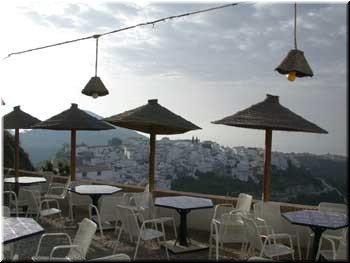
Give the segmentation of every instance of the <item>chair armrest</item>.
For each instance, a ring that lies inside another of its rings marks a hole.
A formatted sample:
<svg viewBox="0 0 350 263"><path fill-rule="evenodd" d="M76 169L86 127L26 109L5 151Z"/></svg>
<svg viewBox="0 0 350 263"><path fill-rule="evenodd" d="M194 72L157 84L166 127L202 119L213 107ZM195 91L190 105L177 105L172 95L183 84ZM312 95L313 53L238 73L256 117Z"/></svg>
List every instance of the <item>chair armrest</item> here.
<svg viewBox="0 0 350 263"><path fill-rule="evenodd" d="M217 210L221 207L230 207L230 205L233 209L233 204L227 203L223 203L215 205L214 211L213 218L216 218L217 212Z"/></svg>
<svg viewBox="0 0 350 263"><path fill-rule="evenodd" d="M49 257L50 262L53 257L53 255L57 250L61 249L76 248L79 253L80 253L81 257L81 259L85 259L85 258L83 254L82 249L79 245L57 245L59 246L55 246L51 251ZM72 261L69 259L67 259L67 261ZM62 259L64 258L59 258ZM57 257L56 259L58 259Z"/></svg>
<svg viewBox="0 0 350 263"><path fill-rule="evenodd" d="M56 205L57 209L59 209L59 204L58 200L54 199L44 199L40 201L40 206L42 209L42 205L45 203L46 203L48 208L50 208L50 207L49 203L52 202L54 202Z"/></svg>
<svg viewBox="0 0 350 263"><path fill-rule="evenodd" d="M211 222L212 222L212 224L220 225L222 223L217 219L213 218Z"/></svg>
<svg viewBox="0 0 350 263"><path fill-rule="evenodd" d="M162 223L164 222L157 218L155 219L151 219L145 220L144 219L143 224L152 223Z"/></svg>
<svg viewBox="0 0 350 263"><path fill-rule="evenodd" d="M284 239L291 238L291 236L289 234L285 233L277 233L273 234L270 234L266 236L269 238L280 239Z"/></svg>
<svg viewBox="0 0 350 263"><path fill-rule="evenodd" d="M235 208L233 209L228 213L231 214L241 213L242 215L246 213L240 209L237 209Z"/></svg>
<svg viewBox="0 0 350 263"><path fill-rule="evenodd" d="M288 239L290 244L290 248L294 248L293 247L292 239L290 235L285 233L277 233L275 234L270 234L266 236L266 241L271 239L275 242L278 239Z"/></svg>
<svg viewBox="0 0 350 263"><path fill-rule="evenodd" d="M52 237L63 236L67 237L67 238L69 242L69 244L73 244L72 243L70 236L66 233L44 233L46 234L42 234L39 240L39 241L35 255L36 256L38 256L42 241L45 237Z"/></svg>

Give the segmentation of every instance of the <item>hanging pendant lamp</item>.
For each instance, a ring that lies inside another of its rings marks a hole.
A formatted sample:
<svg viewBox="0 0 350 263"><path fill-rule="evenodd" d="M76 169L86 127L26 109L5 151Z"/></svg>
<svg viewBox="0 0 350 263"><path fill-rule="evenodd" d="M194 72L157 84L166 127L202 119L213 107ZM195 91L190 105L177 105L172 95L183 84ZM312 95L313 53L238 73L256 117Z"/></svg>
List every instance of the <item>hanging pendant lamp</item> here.
<svg viewBox="0 0 350 263"><path fill-rule="evenodd" d="M108 95L109 93L102 81L97 75L97 70L98 50L98 38L101 36L99 35L94 35L94 37L96 40L96 52L95 71L95 76L91 78L82 91L82 93L88 96L92 96L94 98L99 98L97 97Z"/></svg>
<svg viewBox="0 0 350 263"><path fill-rule="evenodd" d="M297 19L296 10L296 4L295 2L294 9L294 43L295 49L290 50L287 55L277 68L275 70L279 72L280 74L287 75L288 80L293 81L298 77L305 77L307 76L312 77L313 73L305 57L304 56L304 52L300 50L297 49L296 30L296 17Z"/></svg>

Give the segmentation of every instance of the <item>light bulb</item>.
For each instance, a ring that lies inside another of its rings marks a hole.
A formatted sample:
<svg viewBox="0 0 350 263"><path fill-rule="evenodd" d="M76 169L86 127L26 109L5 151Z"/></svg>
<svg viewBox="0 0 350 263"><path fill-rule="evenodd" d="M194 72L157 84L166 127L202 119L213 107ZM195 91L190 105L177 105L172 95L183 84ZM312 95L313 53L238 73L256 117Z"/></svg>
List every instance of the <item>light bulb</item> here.
<svg viewBox="0 0 350 263"><path fill-rule="evenodd" d="M287 76L288 80L290 81L294 81L296 78L296 72L294 71L290 72L289 73Z"/></svg>
<svg viewBox="0 0 350 263"><path fill-rule="evenodd" d="M98 93L94 93L93 92L92 97L95 99L99 97Z"/></svg>

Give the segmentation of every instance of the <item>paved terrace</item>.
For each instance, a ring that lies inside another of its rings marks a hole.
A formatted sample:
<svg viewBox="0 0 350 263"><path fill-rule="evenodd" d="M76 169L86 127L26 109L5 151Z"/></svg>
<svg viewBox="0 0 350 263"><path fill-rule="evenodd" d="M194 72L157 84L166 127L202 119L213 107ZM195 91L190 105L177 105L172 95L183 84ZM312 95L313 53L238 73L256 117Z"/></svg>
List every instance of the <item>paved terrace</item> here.
<svg viewBox="0 0 350 263"><path fill-rule="evenodd" d="M68 233L73 238L78 227L76 223L81 221L84 217L88 217L88 209L78 207L74 209L75 223L61 221L58 219L49 219L43 218L40 223L45 230L45 233L64 232ZM114 234L114 230L108 230L104 232L105 238L101 237L99 231L96 231L94 239L87 254L87 260L105 256L111 255L113 251L113 245L116 238ZM20 240L15 243L14 253L19 255L19 260L29 260L31 256L35 254L40 235L37 235ZM197 241L208 244L209 236L209 225L203 229L200 228L201 223L197 222L198 216L193 210L188 217L188 233L191 238ZM138 254L137 260L166 260L165 249L159 249L156 243L146 243L141 243ZM155 190L155 196L185 195L199 197L209 198L213 200L214 205L220 203L236 202L236 198L220 196L160 190ZM208 260L208 249L200 251L190 252L179 254L174 254L169 251L170 260L178 261L199 260L199 261ZM239 256L240 244L235 245L226 244L224 249L220 249L220 260L238 261L242 260ZM117 253L125 253L133 259L136 243L131 243L124 234L116 252ZM57 238L43 244L40 255L48 255L52 247L56 245L61 244L63 239ZM316 207L290 204L284 203L282 207L283 212L304 209L316 209ZM123 188L124 192L139 192L144 190L143 187L127 185L113 184L113 185ZM60 202L64 217L68 217L68 202L65 200ZM166 227L167 239L172 239L174 238L172 229ZM38 173L29 173L22 171L21 175L32 176L38 175ZM302 249L302 255L305 256L305 249ZM102 184L102 182L94 182L97 184ZM299 254L296 252L296 260ZM214 253L215 247L213 253L213 258L215 257ZM204 222L205 227L208 223ZM176 220L178 224L178 218Z"/></svg>

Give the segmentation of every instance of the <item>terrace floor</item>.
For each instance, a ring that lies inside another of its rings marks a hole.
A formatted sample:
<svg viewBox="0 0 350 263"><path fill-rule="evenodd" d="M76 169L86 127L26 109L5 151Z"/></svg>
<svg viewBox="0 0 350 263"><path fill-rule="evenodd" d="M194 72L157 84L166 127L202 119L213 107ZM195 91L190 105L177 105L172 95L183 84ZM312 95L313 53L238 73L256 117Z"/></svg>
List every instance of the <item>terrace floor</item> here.
<svg viewBox="0 0 350 263"><path fill-rule="evenodd" d="M75 208L75 223L65 222L58 219L49 219L45 218L41 219L40 223L45 230L45 233L50 233L63 232L67 233L73 238L78 227L76 222L80 222L84 217L88 217L88 213L87 209ZM111 255L113 251L113 245L116 238L114 234L114 230L108 230L104 232L105 237L101 238L99 231L97 231L87 254L86 259L88 260L100 257ZM36 235L15 242L14 249L14 253L19 255L19 260L29 260L35 253L39 241L40 235ZM166 260L166 256L164 248L160 249L156 243L145 242L147 243L141 243L138 254L137 260L154 260L161 261ZM204 250L178 254L174 254L169 251L170 261L207 261L209 249ZM235 245L227 245L224 249L220 250L220 260L235 261L243 260L238 255L240 248L240 244ZM122 240L115 253L124 253L128 255L133 259L136 243L132 243L127 239L125 235L122 235ZM54 245L65 244L66 240L56 237L43 244L40 255L48 255ZM203 243L208 244L209 236L209 232L189 229L189 236L195 240ZM167 239L173 239L174 236L171 228L166 228ZM67 209L64 204L61 204L64 216L68 216ZM213 253L213 259L215 258Z"/></svg>

